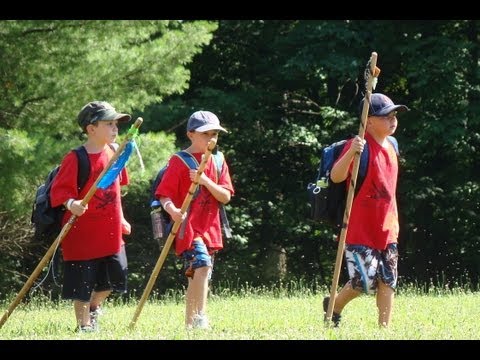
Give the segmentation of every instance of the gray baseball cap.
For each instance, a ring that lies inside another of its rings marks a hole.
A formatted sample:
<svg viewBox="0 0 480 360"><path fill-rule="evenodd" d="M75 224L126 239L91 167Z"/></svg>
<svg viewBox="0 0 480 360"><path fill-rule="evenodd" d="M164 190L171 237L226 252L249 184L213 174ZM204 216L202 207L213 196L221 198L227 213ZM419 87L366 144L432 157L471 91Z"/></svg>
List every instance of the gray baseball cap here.
<svg viewBox="0 0 480 360"><path fill-rule="evenodd" d="M187 131L191 131L204 132L212 130L217 130L227 132L227 130L220 125L220 122L217 116L211 112L207 111L198 111L193 113L190 117L188 121L187 127Z"/></svg>
<svg viewBox="0 0 480 360"><path fill-rule="evenodd" d="M77 117L77 120L80 127L85 130L88 125L94 123L98 121L106 121L117 120L120 122L127 122L131 120L131 115L116 112L115 108L107 102L103 101L93 101L84 106L79 113Z"/></svg>

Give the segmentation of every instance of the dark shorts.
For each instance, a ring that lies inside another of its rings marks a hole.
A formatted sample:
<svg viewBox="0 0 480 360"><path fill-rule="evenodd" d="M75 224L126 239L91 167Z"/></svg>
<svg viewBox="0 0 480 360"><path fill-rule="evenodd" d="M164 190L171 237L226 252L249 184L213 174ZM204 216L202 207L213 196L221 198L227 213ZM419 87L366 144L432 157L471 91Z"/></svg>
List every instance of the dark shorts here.
<svg viewBox="0 0 480 360"><path fill-rule="evenodd" d="M395 290L398 277L397 267L398 261L398 251L396 243L391 243L382 251L361 245L346 245L345 256L349 275L352 288L359 291L369 294L374 293L378 286L378 279L388 286Z"/></svg>
<svg viewBox="0 0 480 360"><path fill-rule="evenodd" d="M185 275L188 277L193 277L194 270L201 267L210 267L210 270L208 278L210 281L212 273L214 260L214 254L209 252L204 242L202 241L194 240L191 249L185 251L180 255L184 261L184 265Z"/></svg>
<svg viewBox="0 0 480 360"><path fill-rule="evenodd" d="M112 290L116 292L126 293L127 287L127 276L128 270L125 246L122 246L120 252L114 255L91 260L77 261L64 261L64 279L62 293L62 297L65 299L80 300L78 301L89 302L93 291L99 292L100 291Z"/></svg>

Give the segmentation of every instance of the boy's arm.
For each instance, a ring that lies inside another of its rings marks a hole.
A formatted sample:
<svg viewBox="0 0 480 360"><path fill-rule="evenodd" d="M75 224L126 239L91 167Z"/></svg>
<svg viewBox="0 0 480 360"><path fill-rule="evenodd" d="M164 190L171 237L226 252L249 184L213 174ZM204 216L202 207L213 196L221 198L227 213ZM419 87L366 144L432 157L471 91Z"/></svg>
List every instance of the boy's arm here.
<svg viewBox="0 0 480 360"><path fill-rule="evenodd" d="M203 172L200 177L199 184L207 188L208 191L214 196L216 200L223 204L227 204L231 199L231 192L227 189L219 185L205 175ZM196 175L197 170L190 170L190 179L193 181Z"/></svg>
<svg viewBox="0 0 480 360"><path fill-rule="evenodd" d="M351 164L354 158L356 152L362 153L365 144L365 140L361 138L357 135L351 143L349 147L346 151L334 165L331 172L330 176L331 180L335 183L339 183L345 180L349 173Z"/></svg>
<svg viewBox="0 0 480 360"><path fill-rule="evenodd" d="M164 210L168 213L174 222L181 221L179 220L184 220L186 216L186 213L182 215L181 210L181 208L177 208L169 197L160 197L160 201Z"/></svg>

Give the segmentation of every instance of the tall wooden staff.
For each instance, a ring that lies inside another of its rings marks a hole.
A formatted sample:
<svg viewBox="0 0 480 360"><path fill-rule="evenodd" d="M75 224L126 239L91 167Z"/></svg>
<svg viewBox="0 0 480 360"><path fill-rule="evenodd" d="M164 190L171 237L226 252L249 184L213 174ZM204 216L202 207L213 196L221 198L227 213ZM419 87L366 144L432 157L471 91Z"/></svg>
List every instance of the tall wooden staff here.
<svg viewBox="0 0 480 360"><path fill-rule="evenodd" d="M172 228L151 275L129 326L130 330L134 328L137 320L150 293L161 269L182 221L180 220L175 222ZM188 193L182 204L181 209L182 216L187 210L198 186L200 177L203 172L208 161L216 144L216 139L211 139L204 154L197 170L197 173L189 188Z"/></svg>
<svg viewBox="0 0 480 360"><path fill-rule="evenodd" d="M67 223L63 227L61 231L46 253L28 279L18 294L4 314L0 321L0 328L2 327L16 307L20 302L31 287L51 258L58 247L69 231L76 220L77 216L72 214ZM89 190L81 202L82 206L86 206L95 193L98 187L98 184L104 176L112 167L124 150L128 142L132 140L134 136L138 133L138 129L144 120L139 117L128 132L125 140L121 144L108 163ZM122 169L120 168L118 172Z"/></svg>
<svg viewBox="0 0 480 360"><path fill-rule="evenodd" d="M358 151L354 157L354 163L348 192L340 237L337 252L335 266L330 293L330 297L327 311L325 315L325 319L326 324L330 325L330 321L332 317L339 277L345 245L345 241L348 229L349 219L355 191L356 183L360 162L360 154ZM373 89L375 88L380 69L376 67L377 57L377 52L372 52L370 59L367 64L365 71L366 90L361 117L361 121L359 129L359 136L364 139L370 103L371 102L370 97Z"/></svg>

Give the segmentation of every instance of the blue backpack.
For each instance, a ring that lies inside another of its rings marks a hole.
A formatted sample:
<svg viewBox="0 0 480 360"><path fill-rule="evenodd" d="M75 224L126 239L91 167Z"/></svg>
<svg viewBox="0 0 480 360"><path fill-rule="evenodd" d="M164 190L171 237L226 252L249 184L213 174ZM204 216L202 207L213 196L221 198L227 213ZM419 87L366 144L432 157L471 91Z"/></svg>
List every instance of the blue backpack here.
<svg viewBox="0 0 480 360"><path fill-rule="evenodd" d="M173 223L167 211L163 209L160 201L155 198L155 192L162 179L167 168L167 166L163 166L159 171L151 187L149 204L153 212L159 213L160 228L159 231L153 231L156 235L156 239L160 244L168 238ZM222 232L224 237L228 239L232 238L232 234L231 230L224 205L220 203L219 208ZM186 151L182 150L173 155L180 158L189 169L197 169L199 165L195 157ZM223 167L224 159L223 153L217 150L212 156L217 172L217 180L220 178ZM180 229L179 233L180 238L183 237L186 222L184 221ZM197 195L200 188L197 188L197 191L194 195L194 199ZM153 223L152 223L152 226L159 226Z"/></svg>
<svg viewBox="0 0 480 360"><path fill-rule="evenodd" d="M335 183L331 181L330 176L332 168L342 151L347 141L348 140L341 140L330 145L322 149L320 161L318 167L317 176L315 180L307 185L307 189L310 207L310 215L312 220L329 224L337 228L341 226L343 219L346 203L347 192L346 191L346 181ZM357 194L361 187L368 171L369 149L367 142L362 153L361 152L359 169L354 196ZM397 140L392 136L387 137L393 146L397 155L399 155L398 144Z"/></svg>

